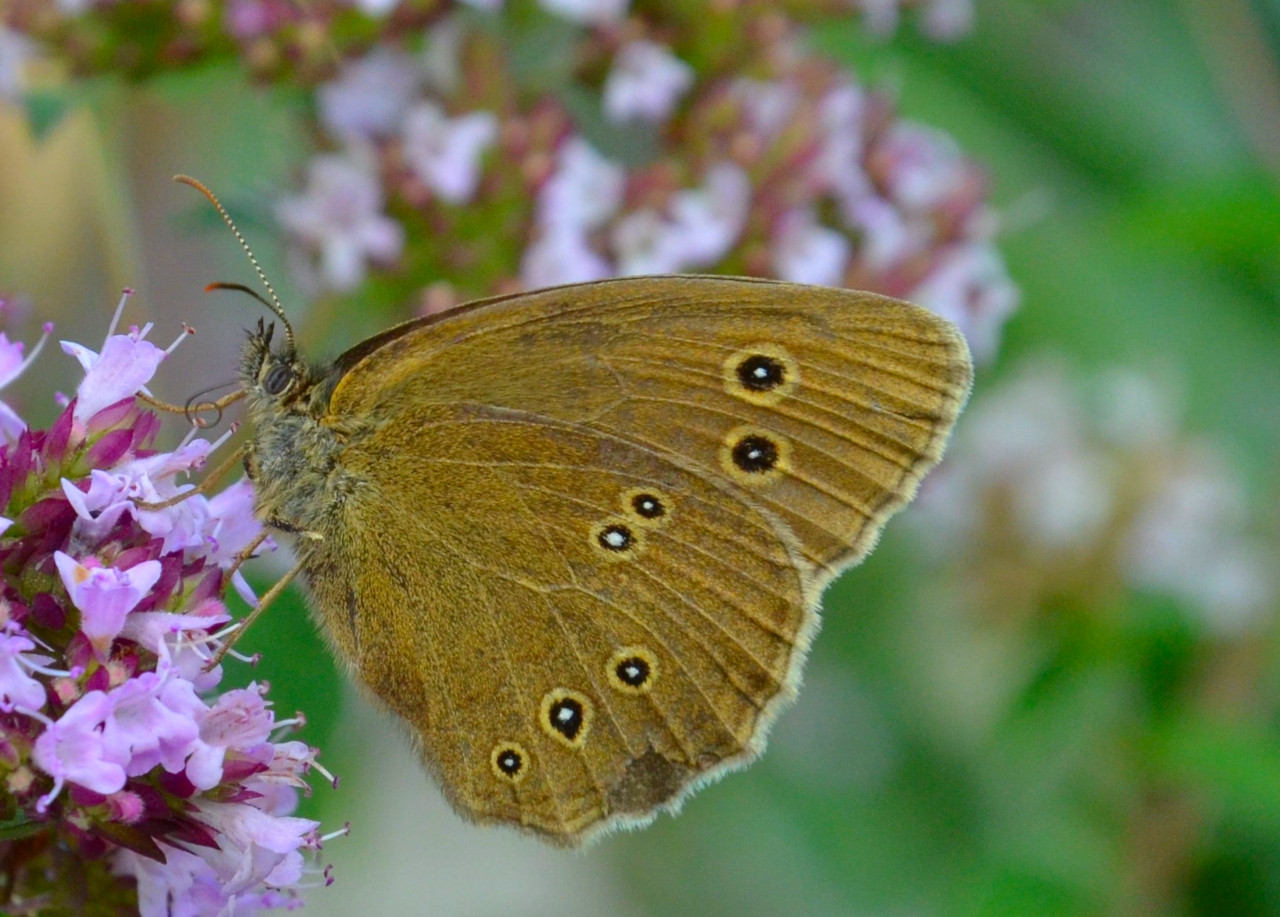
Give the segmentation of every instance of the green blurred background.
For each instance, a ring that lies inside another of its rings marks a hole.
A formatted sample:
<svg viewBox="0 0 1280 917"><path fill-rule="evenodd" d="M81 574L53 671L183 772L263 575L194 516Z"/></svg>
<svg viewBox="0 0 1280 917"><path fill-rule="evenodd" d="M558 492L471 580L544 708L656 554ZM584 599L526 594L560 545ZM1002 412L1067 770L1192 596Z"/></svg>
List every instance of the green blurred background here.
<svg viewBox="0 0 1280 917"><path fill-rule="evenodd" d="M1132 587L1090 591L1088 565L1065 582L1022 592L1018 609L971 598L1006 594L978 577L1043 583L1057 566L1081 563L983 541L989 553L972 566L924 536L944 487L895 522L875 555L831 588L800 701L780 719L763 761L692 798L681 815L568 856L507 832L469 828L448 811L396 725L351 690L293 600L272 611L245 642L266 656L253 676L269 679L279 712L307 711L306 737L341 778L339 790L318 787L304 807L331 828L350 820L353 834L325 847L338 881L309 895L308 913L484 915L801 914L899 915L1280 914L1280 671L1274 603L1242 628L1200 624L1177 597ZM1159 380L1181 437L1216 456L1245 494L1242 522L1268 565L1275 559L1280 444L1280 2L1260 0L985 0L971 35L952 46L929 43L907 29L889 42L871 42L854 21L816 26L810 40L870 83L895 87L904 116L946 129L988 170L1009 227L1000 244L1024 297L997 359L979 373L970 414L1045 359L1081 388L1119 368ZM78 108L38 141L15 111L0 119L0 285L32 302L33 320L55 319L62 337L96 343L121 286L137 288L131 320L156 320L166 343L184 319L199 327L198 342L160 372L155 391L176 393L227 380L252 305L199 293L206 281L245 277L241 255L191 191L168 182L174 171L193 173L224 194L315 353L335 353L395 315L307 319L264 201L296 176L308 153L295 95L253 87L225 67L129 86L96 84ZM74 361L53 355L19 384L17 399L34 423L52 417L48 388L74 386Z"/></svg>

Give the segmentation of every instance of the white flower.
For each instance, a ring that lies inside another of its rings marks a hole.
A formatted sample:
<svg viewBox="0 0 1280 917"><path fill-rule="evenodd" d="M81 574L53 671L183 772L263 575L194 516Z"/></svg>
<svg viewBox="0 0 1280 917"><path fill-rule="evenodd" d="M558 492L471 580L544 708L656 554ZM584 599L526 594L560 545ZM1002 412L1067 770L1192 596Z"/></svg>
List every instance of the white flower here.
<svg viewBox="0 0 1280 917"><path fill-rule="evenodd" d="M758 80L744 77L735 80L730 89L730 94L742 107L745 118L751 130L766 139L772 139L780 132L795 112L799 97L799 93L795 86L785 82Z"/></svg>
<svg viewBox="0 0 1280 917"><path fill-rule="evenodd" d="M355 6L368 15L377 17L384 16L391 12L398 4L401 0L353 0Z"/></svg>
<svg viewBox="0 0 1280 917"><path fill-rule="evenodd" d="M956 141L943 131L910 121L902 120L894 122L876 148L876 156L884 160L887 183L891 199L908 210L927 211L947 200L968 178L968 169Z"/></svg>
<svg viewBox="0 0 1280 917"><path fill-rule="evenodd" d="M574 135L562 145L557 156L557 168L544 184L539 194L538 211L539 222L545 227L564 226L586 231L598 228L614 215L621 203L625 180L625 171L622 166L607 159L581 138Z"/></svg>
<svg viewBox="0 0 1280 917"><path fill-rule="evenodd" d="M751 197L750 179L740 167L727 162L711 165L701 188L682 191L674 195L670 206L671 218L683 235L687 266L710 266L725 256L737 240L745 224Z"/></svg>
<svg viewBox="0 0 1280 917"><path fill-rule="evenodd" d="M1017 307L1020 299L1018 289L1009 276L1003 261L995 247L990 242L969 242L948 247L939 263L908 297L914 301L955 322L967 339L975 359L981 361L994 355L998 346L1000 333L1007 318Z"/></svg>
<svg viewBox="0 0 1280 917"><path fill-rule="evenodd" d="M1203 449L1192 452L1169 475L1135 519L1123 549L1127 575L1136 585L1181 596L1202 608L1204 621L1215 631L1232 636L1261 619L1276 591L1275 558L1243 536L1247 515L1245 489L1213 453Z"/></svg>
<svg viewBox="0 0 1280 917"><path fill-rule="evenodd" d="M814 213L809 208L789 211L784 217L771 245L775 270L780 278L792 282L831 286L841 286L851 254L851 243L843 233L817 223Z"/></svg>
<svg viewBox="0 0 1280 917"><path fill-rule="evenodd" d="M604 112L611 121L623 122L635 119L660 122L668 118L681 97L692 85L694 74L692 68L677 57L665 46L646 40L635 40L622 47L618 52L603 88Z"/></svg>
<svg viewBox="0 0 1280 917"><path fill-rule="evenodd" d="M521 280L525 287L531 289L570 283L593 281L610 277L613 272L608 261L592 248L581 230L571 224L554 224L543 230L537 239L525 250L521 265Z"/></svg>
<svg viewBox="0 0 1280 917"><path fill-rule="evenodd" d="M865 195L849 202L842 215L847 225L859 234L859 257L869 269L884 272L920 251L927 245L927 231L915 225L908 226L901 210L882 198L874 195Z"/></svg>
<svg viewBox="0 0 1280 917"><path fill-rule="evenodd" d="M682 190L673 195L664 215L648 208L630 214L617 221L610 239L619 258L619 273L628 276L655 273L669 273L712 266L724 256L736 241L744 224L749 203L750 185L746 174L736 165L721 163L710 167L704 185L699 188Z"/></svg>
<svg viewBox="0 0 1280 917"><path fill-rule="evenodd" d="M362 58L345 63L338 79L321 85L317 91L321 121L340 137L385 135L393 131L413 101L422 79L417 62L410 56L379 46Z"/></svg>
<svg viewBox="0 0 1280 917"><path fill-rule="evenodd" d="M568 19L585 24L605 24L620 20L626 15L630 0L539 0L544 9Z"/></svg>
<svg viewBox="0 0 1280 917"><path fill-rule="evenodd" d="M354 289L364 280L367 260L390 261L400 255L404 240L403 227L382 213L383 193L377 178L353 156L329 154L315 157L310 164L308 188L305 194L284 199L277 206L278 218L285 228L319 255L322 281L329 287L342 291Z"/></svg>
<svg viewBox="0 0 1280 917"><path fill-rule="evenodd" d="M491 112L479 111L449 118L440 106L430 101L423 101L406 116L403 127L403 154L410 168L434 191L443 199L453 204L464 203L471 198L479 181L481 156L497 137L498 120Z"/></svg>
<svg viewBox="0 0 1280 917"><path fill-rule="evenodd" d="M937 41L954 41L969 32L973 28L974 8L972 0L927 0L920 14L922 18L921 27L925 34Z"/></svg>
<svg viewBox="0 0 1280 917"><path fill-rule="evenodd" d="M684 264L683 232L654 209L646 208L628 214L617 221L611 233L611 242L618 258L618 274L625 276L632 276L678 272Z"/></svg>
<svg viewBox="0 0 1280 917"><path fill-rule="evenodd" d="M25 68L32 55L31 44L25 36L0 24L0 100L16 100L25 88Z"/></svg>

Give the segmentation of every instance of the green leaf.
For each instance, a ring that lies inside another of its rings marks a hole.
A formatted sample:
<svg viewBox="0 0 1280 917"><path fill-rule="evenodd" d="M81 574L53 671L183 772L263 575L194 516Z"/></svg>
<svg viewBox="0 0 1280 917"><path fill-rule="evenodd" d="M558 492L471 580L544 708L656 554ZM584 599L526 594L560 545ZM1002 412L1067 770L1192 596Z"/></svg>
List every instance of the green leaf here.
<svg viewBox="0 0 1280 917"><path fill-rule="evenodd" d="M38 834L43 831L50 830L52 826L49 822L28 820L22 813L12 819L0 821L0 842L17 840Z"/></svg>

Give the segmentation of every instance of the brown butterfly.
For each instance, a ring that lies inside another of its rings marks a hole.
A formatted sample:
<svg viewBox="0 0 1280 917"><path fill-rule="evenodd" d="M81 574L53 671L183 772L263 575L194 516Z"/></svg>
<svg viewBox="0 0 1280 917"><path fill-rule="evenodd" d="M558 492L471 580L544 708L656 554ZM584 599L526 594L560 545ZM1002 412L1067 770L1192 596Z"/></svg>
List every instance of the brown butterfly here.
<svg viewBox="0 0 1280 917"><path fill-rule="evenodd" d="M464 818L520 826L558 845L576 845L610 828L645 824L661 810L675 810L693 790L757 758L776 715L794 697L826 583L870 552L886 520L911 499L921 478L935 464L970 387L971 365L965 341L952 324L917 306L873 294L744 278L651 277L602 281L495 298L399 325L354 347L326 367L301 360L286 320L282 343L261 323L245 349L242 371L254 424L246 465L257 488L257 511L268 526L293 534L317 622L355 677L409 723L427 767Z"/></svg>

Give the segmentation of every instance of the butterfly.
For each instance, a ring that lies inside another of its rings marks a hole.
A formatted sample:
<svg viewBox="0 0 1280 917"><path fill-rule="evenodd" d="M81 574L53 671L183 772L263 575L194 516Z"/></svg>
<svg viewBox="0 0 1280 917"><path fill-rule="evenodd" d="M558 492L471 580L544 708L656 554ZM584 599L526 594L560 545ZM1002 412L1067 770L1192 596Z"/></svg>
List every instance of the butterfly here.
<svg viewBox="0 0 1280 917"><path fill-rule="evenodd" d="M279 303L282 339L263 321L250 336L240 368L253 424L245 462L265 526L293 535L314 618L351 675L407 723L426 766L456 810L469 820L514 826L566 847L676 809L692 791L756 759L778 714L795 696L827 583L871 551L887 519L912 498L922 477L936 464L970 389L972 366L964 338L950 322L920 307L875 294L747 278L676 276L607 280L492 298L392 327L321 366L303 360Z"/></svg>

